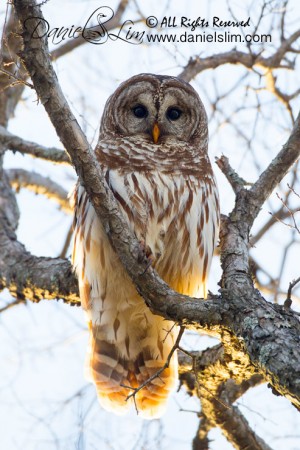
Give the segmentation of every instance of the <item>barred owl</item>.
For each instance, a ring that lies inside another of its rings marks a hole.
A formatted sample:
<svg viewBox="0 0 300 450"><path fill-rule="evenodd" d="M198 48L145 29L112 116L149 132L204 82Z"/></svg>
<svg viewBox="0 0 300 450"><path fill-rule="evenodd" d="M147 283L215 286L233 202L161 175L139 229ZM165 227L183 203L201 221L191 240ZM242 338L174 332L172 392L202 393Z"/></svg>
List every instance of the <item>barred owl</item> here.
<svg viewBox="0 0 300 450"><path fill-rule="evenodd" d="M217 237L219 217L218 191L207 152L208 137L207 118L204 107L195 90L187 83L175 77L146 74L139 74L122 83L107 101L101 123L99 140L95 152L105 175L106 182L112 191L131 229L151 255L151 263L158 273L172 288L180 293L196 297L206 297L206 282ZM78 277L81 301L89 323L90 339L87 361L88 373L95 385L100 403L105 409L118 413L126 412L133 400L125 401L134 388L138 387L163 366L178 335L178 327L158 316L152 314L139 295L112 247L83 187L78 184L73 193L74 214L74 239L72 261ZM164 412L169 394L175 388L177 380L177 356L175 352L167 369L137 393L135 400L137 409L143 418L157 418Z"/></svg>

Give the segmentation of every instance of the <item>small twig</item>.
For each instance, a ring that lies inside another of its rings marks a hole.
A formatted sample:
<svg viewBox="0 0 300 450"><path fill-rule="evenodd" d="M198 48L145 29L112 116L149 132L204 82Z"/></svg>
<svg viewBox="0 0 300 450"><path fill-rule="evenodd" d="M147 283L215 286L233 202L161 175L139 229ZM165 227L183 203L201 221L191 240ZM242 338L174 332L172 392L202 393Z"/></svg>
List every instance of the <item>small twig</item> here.
<svg viewBox="0 0 300 450"><path fill-rule="evenodd" d="M184 327L180 327L180 330L177 338L168 356L165 364L155 373L144 382L138 387L137 388L133 388L128 386L122 386L133 390L133 392L127 396L126 401L128 401L132 396L134 399L134 403L136 396L138 392L149 384L155 379L160 377L161 373L167 368L169 367L169 364L172 357L175 351L175 350L179 348L179 344L185 329ZM138 414L138 412L137 407L135 402L135 405Z"/></svg>
<svg viewBox="0 0 300 450"><path fill-rule="evenodd" d="M23 84L29 87L34 90L34 86L30 83L16 76L12 73L2 68L0 68L0 72L4 74L9 78L11 78L15 79L18 83Z"/></svg>
<svg viewBox="0 0 300 450"><path fill-rule="evenodd" d="M19 297L15 299L15 300L1 308L0 309L0 314L17 305L22 303L25 304L26 302L25 298Z"/></svg>
<svg viewBox="0 0 300 450"><path fill-rule="evenodd" d="M293 223L293 225L287 223L277 217L275 217L276 220L281 223L290 228L295 229L300 235L300 230L296 222L296 221L293 210L291 210L287 204L283 199L277 192L276 195L279 200L280 200L283 205L287 210L289 214L292 219ZM297 210L294 212L298 212L300 210ZM271 212L270 214L272 214Z"/></svg>
<svg viewBox="0 0 300 450"><path fill-rule="evenodd" d="M63 247L58 257L61 258L66 258L67 256L67 252L71 242L73 233L73 226L71 225L69 229L66 237L65 240Z"/></svg>
<svg viewBox="0 0 300 450"><path fill-rule="evenodd" d="M166 340L168 336L177 325L175 324L177 323L174 323L171 328L167 330L168 329L164 329L162 330L166 332L166 336L164 338L162 342L165 343Z"/></svg>
<svg viewBox="0 0 300 450"><path fill-rule="evenodd" d="M197 390L199 390L200 386L197 375L198 370L196 366L197 366L197 360L201 354L203 352L197 353L199 352L194 353L188 351L179 346L178 349L192 359L192 371L195 377L195 379L197 386ZM202 384L201 388L202 388L214 399L224 407L230 410L230 406L224 403L218 398L208 389L204 386ZM214 348L220 348L220 346L219 345ZM201 399L200 395L197 396Z"/></svg>
<svg viewBox="0 0 300 450"><path fill-rule="evenodd" d="M269 214L273 217L274 217L276 221L282 224L291 229L296 229L300 234L300 230L296 227L293 225L287 223L282 220L274 215L273 213L269 211Z"/></svg>
<svg viewBox="0 0 300 450"><path fill-rule="evenodd" d="M298 279L295 279L289 283L289 287L287 293L287 297L284 303L284 307L289 310L292 304L291 293L292 295L292 290L295 286L297 284L300 282L300 277L296 278Z"/></svg>
<svg viewBox="0 0 300 450"><path fill-rule="evenodd" d="M299 159L300 151L299 143L300 139L300 113L296 120L292 131L289 138L281 150L265 170L260 176L253 186L250 191L251 200L255 206L252 213L252 218L248 225L252 226L254 220L260 211L263 204L268 197L294 163Z"/></svg>
<svg viewBox="0 0 300 450"><path fill-rule="evenodd" d="M257 234L251 237L250 241L250 245L254 248L257 243L267 232L276 222L281 222L285 219L289 217L289 215L290 215L288 211L284 211L284 206L282 206L278 211L274 213L270 212L268 213L272 216L270 218L257 233ZM291 210L293 214L297 212L298 210L296 209L292 209L294 210Z"/></svg>
<svg viewBox="0 0 300 450"><path fill-rule="evenodd" d="M293 192L299 199L300 197L300 196L290 184L287 184L287 185L291 192Z"/></svg>

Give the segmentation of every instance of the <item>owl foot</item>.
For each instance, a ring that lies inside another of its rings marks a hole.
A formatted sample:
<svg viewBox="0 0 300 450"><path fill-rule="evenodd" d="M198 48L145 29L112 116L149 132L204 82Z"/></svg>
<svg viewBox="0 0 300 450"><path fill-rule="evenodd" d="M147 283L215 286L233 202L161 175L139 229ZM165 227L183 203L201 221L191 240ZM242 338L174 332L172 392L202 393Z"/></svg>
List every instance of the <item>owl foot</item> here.
<svg viewBox="0 0 300 450"><path fill-rule="evenodd" d="M148 262L145 269L143 273L145 273L148 269L151 265L152 266L156 259L149 245L146 244L144 239L140 239L142 240L139 240L140 248L140 262L142 262L144 258L145 254L148 261Z"/></svg>

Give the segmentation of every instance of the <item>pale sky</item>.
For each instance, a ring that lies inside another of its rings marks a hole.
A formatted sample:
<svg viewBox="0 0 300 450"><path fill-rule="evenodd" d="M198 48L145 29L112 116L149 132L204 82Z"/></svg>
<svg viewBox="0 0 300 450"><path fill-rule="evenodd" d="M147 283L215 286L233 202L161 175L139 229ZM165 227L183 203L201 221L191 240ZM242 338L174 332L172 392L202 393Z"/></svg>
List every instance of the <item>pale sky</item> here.
<svg viewBox="0 0 300 450"><path fill-rule="evenodd" d="M167 413L160 421L144 422L132 411L128 416L118 417L103 411L97 402L93 386L84 379L83 370L88 335L82 311L54 301L37 304L30 303L13 308L0 316L0 353L1 361L0 396L1 448L8 450L88 449L139 450L165 449L182 450L188 449L197 429L199 404L196 398L189 399L183 389L171 398ZM241 79L245 72L242 67L228 65L214 71L204 72L192 82L204 102L209 118L210 141L209 152L212 161L223 153L230 158L230 162L248 182L256 181L258 170L263 169L278 152L288 136L290 125L286 112L274 100L270 93L258 90L265 84L257 73ZM191 56L198 55L202 57L232 49L231 43L192 43L131 45L125 42L108 40L104 45L87 44L55 62L54 67L72 109L91 142L97 143L99 122L105 102L120 82L135 74L143 72L178 75ZM299 415L286 399L275 397L265 385L250 391L237 402L241 410L257 433L274 449L296 450L300 448ZM71 217L60 211L55 203L23 190L17 196L21 214L18 237L33 254L54 257L60 253L71 222ZM9 130L25 139L47 146L62 147L42 106L36 102L36 95L27 87L14 117L9 124ZM154 16L161 20L164 16L171 17L211 18L218 16L227 20L230 16L226 2L222 0L208 1L136 1L145 17ZM52 28L84 23L96 8L109 5L114 10L117 2L51 0L43 6L43 13ZM5 168L18 167L35 171L51 178L70 191L76 179L74 169L8 152L5 158ZM282 246L289 238L283 225L278 224L253 252L253 256L276 275L281 262ZM223 213L229 212L234 204L231 188L216 166L215 169L221 195L221 209ZM240 21L249 18L244 5L251 4L251 21L256 22L260 1L245 2L229 1ZM289 281L299 275L299 250L296 246L289 255L288 269L283 275L283 284L287 287ZM297 72L277 74L280 87L290 93L299 85L299 70L297 66ZM212 100L230 90L241 78L240 85L230 102L221 102L223 112L212 116ZM184 340L185 347L200 350L214 343L213 339L188 333ZM258 95L265 113L255 130L250 152L242 135L252 136ZM212 450L232 450L219 430L213 430L210 435ZM253 233L269 218L268 211L279 206L277 197L273 194L272 198L264 207L254 228ZM290 5L289 30L294 31L299 23L300 13L299 1L293 0ZM211 271L209 289L216 293L220 276L219 262L215 260ZM271 22L278 13L274 6L262 21L259 32L267 33ZM126 19L135 20L138 16L136 6L126 12ZM226 117L240 125L240 136L227 121ZM0 306L10 300L10 296L4 291L0 296ZM5 4L0 6L0 20L3 21ZM246 44L238 44L238 50L247 51ZM136 29L150 31L142 23ZM293 104L296 112L300 102L297 98ZM272 50L271 44L266 50L266 57Z"/></svg>

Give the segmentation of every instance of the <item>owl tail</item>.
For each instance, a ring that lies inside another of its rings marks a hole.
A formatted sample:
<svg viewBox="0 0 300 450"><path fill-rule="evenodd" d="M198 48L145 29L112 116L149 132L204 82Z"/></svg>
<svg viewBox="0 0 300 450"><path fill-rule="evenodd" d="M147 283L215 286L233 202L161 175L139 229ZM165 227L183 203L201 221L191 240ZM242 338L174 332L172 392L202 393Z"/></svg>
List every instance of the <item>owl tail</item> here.
<svg viewBox="0 0 300 450"><path fill-rule="evenodd" d="M134 403L138 413L143 419L152 419L160 417L165 411L167 402L170 392L174 390L178 378L177 371L177 354L174 352L168 367L136 393L135 397L127 398L137 388L155 374L163 367L172 348L172 345L163 344L163 353L164 359L157 358L157 347L152 349L149 345L145 347L141 344L142 349L134 361L130 360L121 356L118 350L118 344L108 341L98 336L93 326L91 331L87 362L88 377L95 384L99 401L102 407L109 411L119 414L123 414L127 412Z"/></svg>
<svg viewBox="0 0 300 450"><path fill-rule="evenodd" d="M178 378L178 372L177 353L175 352L172 357L168 367L165 369L149 383L136 394L136 406L142 417L146 419L159 418L165 411L167 405L167 401L170 394L175 389ZM165 365L166 359L153 359L151 348L147 348L140 354L139 358L136 362L136 378L139 386L147 381L151 377L156 374ZM166 347L166 358L173 347Z"/></svg>

